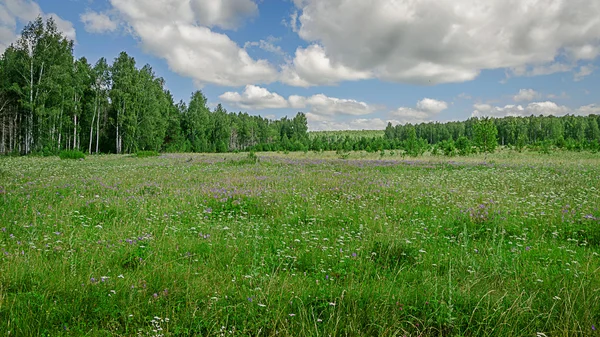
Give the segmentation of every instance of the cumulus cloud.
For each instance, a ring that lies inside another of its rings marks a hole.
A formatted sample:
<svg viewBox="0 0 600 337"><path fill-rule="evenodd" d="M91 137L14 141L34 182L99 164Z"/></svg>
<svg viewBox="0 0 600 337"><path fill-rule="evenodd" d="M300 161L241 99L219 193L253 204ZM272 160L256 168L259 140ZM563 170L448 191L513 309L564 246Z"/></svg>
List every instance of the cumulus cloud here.
<svg viewBox="0 0 600 337"><path fill-rule="evenodd" d="M591 105L582 106L575 111L575 114L581 115L585 115L596 114L596 115L600 114L600 105L596 104L589 104Z"/></svg>
<svg viewBox="0 0 600 337"><path fill-rule="evenodd" d="M80 15L80 19L84 26L86 31L92 33L99 33L112 32L116 30L118 26L117 22L112 19L105 13L100 13L92 11L89 11Z"/></svg>
<svg viewBox="0 0 600 337"><path fill-rule="evenodd" d="M278 70L265 60L255 60L225 34L213 31L210 27L219 27L225 29L234 29L246 18L257 13L256 2L249 0L166 0L151 2L143 0L111 0L112 5L130 26L130 31L138 37L144 50L166 60L171 70L183 76L191 77L199 87L208 83L227 86L237 86L250 84L269 83L277 79Z"/></svg>
<svg viewBox="0 0 600 337"><path fill-rule="evenodd" d="M539 75L572 70L578 60L593 60L600 54L600 2L587 0L563 1L542 0L520 1L491 0L482 2L470 0L417 0L411 1L377 0L370 1L356 0L294 0L299 15L291 23L300 37L311 44L308 48L299 48L289 71L288 84L307 86L333 83L349 79L347 74L363 74L355 77L374 77L390 81L426 84L469 81L477 77L481 70L505 68L517 75ZM324 73L309 72L300 65L316 57L330 65Z"/></svg>
<svg viewBox="0 0 600 337"><path fill-rule="evenodd" d="M290 102L292 102L292 107L297 108L308 108L310 113L323 116L347 115L356 116L361 116L370 114L376 111L376 107L370 105L364 102L351 99L343 99L327 96L322 94L319 94L308 97L296 96L290 96Z"/></svg>
<svg viewBox="0 0 600 337"><path fill-rule="evenodd" d="M446 102L428 98L418 101L415 108L401 107L391 112L391 115L401 123L416 123L427 122L435 119L440 113L448 108L448 104Z"/></svg>
<svg viewBox="0 0 600 337"><path fill-rule="evenodd" d="M71 22L63 19L59 16L53 13L44 13L36 2L28 0L4 0L0 5L0 53L4 52L7 47L18 39L17 23L25 24L36 19L40 14L43 19L53 18L55 22L58 30L66 37L76 42L76 30Z"/></svg>
<svg viewBox="0 0 600 337"><path fill-rule="evenodd" d="M229 103L244 109L259 110L273 108L284 108L289 107L288 101L284 98L276 93L272 93L264 88L252 85L247 85L243 93L241 94L237 92L227 92L218 97L225 102Z"/></svg>
<svg viewBox="0 0 600 337"><path fill-rule="evenodd" d="M574 110L567 107L559 105L551 101L547 101L543 102L532 102L525 106L519 105L507 105L503 107L495 106L488 104L475 104L473 113L472 114L473 117L504 117L508 116L523 117L534 115L536 116L543 115L548 116L550 115L557 116L574 113L575 114L582 114L585 109L584 107ZM595 106L588 106L587 109L591 111Z"/></svg>
<svg viewBox="0 0 600 337"><path fill-rule="evenodd" d="M520 89L519 93L512 97L515 102L529 101L532 101L542 96L539 93L532 89Z"/></svg>
<svg viewBox="0 0 600 337"><path fill-rule="evenodd" d="M252 85L247 85L242 93L234 92L227 92L218 97L225 102L246 109L256 110L274 108L289 108L303 110L314 119L318 119L330 121L332 117L341 116L363 116L371 114L378 110L380 107L363 102L351 99L346 99L327 96L323 94L318 94L310 96L291 95L287 99L264 88ZM431 109L436 109L435 103L427 103Z"/></svg>
<svg viewBox="0 0 600 337"><path fill-rule="evenodd" d="M372 74L368 71L357 71L338 63L332 62L327 56L323 48L317 45L312 45L307 48L297 48L293 61L287 64L282 67L281 81L286 84L294 86L305 87L316 85L329 85L346 80L358 80L371 78Z"/></svg>
<svg viewBox="0 0 600 337"><path fill-rule="evenodd" d="M393 120L383 120L380 118L374 118L370 119L366 118L359 118L346 121L336 121L325 119L321 117L307 114L308 125L310 131L324 131L347 130L384 130L388 123L397 124L400 122Z"/></svg>

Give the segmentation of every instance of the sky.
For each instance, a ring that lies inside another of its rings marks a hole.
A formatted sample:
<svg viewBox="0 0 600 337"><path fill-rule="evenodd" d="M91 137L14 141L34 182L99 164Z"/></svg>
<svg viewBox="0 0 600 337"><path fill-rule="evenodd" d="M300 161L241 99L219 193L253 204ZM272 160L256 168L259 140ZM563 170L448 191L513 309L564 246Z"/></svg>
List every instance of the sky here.
<svg viewBox="0 0 600 337"><path fill-rule="evenodd" d="M387 124L455 121L484 116L575 115L600 114L600 0L206 0L0 0L0 52L17 39L22 27L38 15L55 18L60 31L75 41L74 54L94 63L102 56L112 61L123 50L135 58L139 68L149 63L177 100L188 101L194 90L202 90L212 107L220 103L230 112L242 111L275 119L306 112L310 130L383 129Z"/></svg>

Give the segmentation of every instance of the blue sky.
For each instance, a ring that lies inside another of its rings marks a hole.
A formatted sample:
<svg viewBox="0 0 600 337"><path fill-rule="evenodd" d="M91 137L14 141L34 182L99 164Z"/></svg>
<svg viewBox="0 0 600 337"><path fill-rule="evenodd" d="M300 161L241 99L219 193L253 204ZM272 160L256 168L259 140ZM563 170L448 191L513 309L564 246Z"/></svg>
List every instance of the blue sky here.
<svg viewBox="0 0 600 337"><path fill-rule="evenodd" d="M56 17L64 34L76 39L75 54L94 62L103 56L112 61L122 50L135 57L139 67L149 63L178 100L187 100L194 90L201 89L211 104L221 103L230 111L242 111L276 118L302 111L308 114L310 129L382 129L386 123L416 123L426 121L464 120L472 116L551 115L600 113L598 97L600 42L600 2L592 0L573 1L541 0L508 4L503 0L492 0L482 3L471 0L418 0L414 1L380 0L128 0L1 0L0 5L0 48L15 40L22 26L38 14Z"/></svg>

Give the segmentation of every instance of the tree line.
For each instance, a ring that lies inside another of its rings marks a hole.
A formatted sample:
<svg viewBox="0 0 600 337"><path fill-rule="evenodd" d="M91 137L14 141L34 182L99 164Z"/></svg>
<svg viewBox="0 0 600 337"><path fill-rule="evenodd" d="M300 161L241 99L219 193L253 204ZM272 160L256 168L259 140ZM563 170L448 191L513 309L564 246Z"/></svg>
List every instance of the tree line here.
<svg viewBox="0 0 600 337"><path fill-rule="evenodd" d="M45 21L39 17L24 28L18 41L6 49L0 57L0 154L26 154L35 153L54 154L64 150L78 150L89 153L131 153L139 151L222 152L259 148L263 150L276 150L296 147L308 138L306 116L300 112L293 118L286 117L275 121L245 113L229 113L220 105L211 110L201 90L193 93L189 101L175 103L172 95L165 87L165 80L156 76L150 64L138 69L135 59L123 51L111 62L102 57L92 66L85 57L74 58L73 43L61 34L52 18Z"/></svg>
<svg viewBox="0 0 600 337"><path fill-rule="evenodd" d="M139 151L174 152L285 151L366 151L401 150L410 155L417 156L427 151L449 155L466 155L475 151L492 152L498 145L512 147L520 151L525 147L540 148L545 151L555 148L600 151L600 116L540 116L493 118L473 118L460 122L387 125L382 136L367 132L349 133L322 133L309 137L306 115L300 111L295 117L272 120L242 112L228 112L220 104L211 110L202 91L193 92L188 102L175 102L172 94L165 87L165 81L156 75L148 64L138 69L135 59L123 51L111 62L102 57L92 66L85 57L74 58L73 43L62 35L51 18L45 21L40 16L24 28L18 41L6 49L0 57L0 154L56 154L63 150L77 150L89 153L133 153Z"/></svg>

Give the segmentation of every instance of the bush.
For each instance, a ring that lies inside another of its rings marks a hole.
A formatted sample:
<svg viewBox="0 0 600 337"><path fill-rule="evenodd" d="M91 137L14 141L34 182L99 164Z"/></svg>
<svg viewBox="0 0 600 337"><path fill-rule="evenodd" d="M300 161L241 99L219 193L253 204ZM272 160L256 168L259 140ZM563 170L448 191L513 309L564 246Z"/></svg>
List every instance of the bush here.
<svg viewBox="0 0 600 337"><path fill-rule="evenodd" d="M59 153L59 155L60 159L64 160L65 159L76 159L74 160L81 159L85 159L85 154L82 152L78 150L64 150Z"/></svg>
<svg viewBox="0 0 600 337"><path fill-rule="evenodd" d="M159 153L155 151L138 151L136 154L137 157L139 158L154 157L159 156Z"/></svg>

